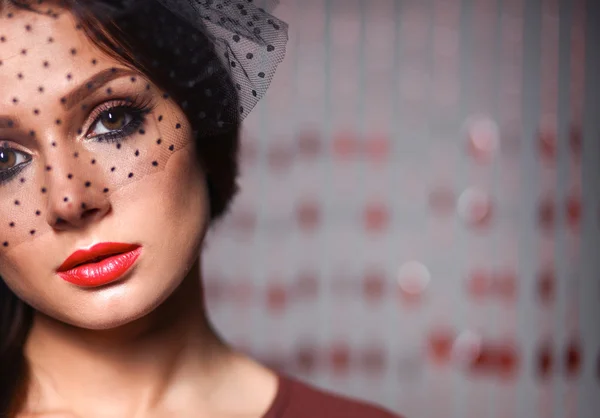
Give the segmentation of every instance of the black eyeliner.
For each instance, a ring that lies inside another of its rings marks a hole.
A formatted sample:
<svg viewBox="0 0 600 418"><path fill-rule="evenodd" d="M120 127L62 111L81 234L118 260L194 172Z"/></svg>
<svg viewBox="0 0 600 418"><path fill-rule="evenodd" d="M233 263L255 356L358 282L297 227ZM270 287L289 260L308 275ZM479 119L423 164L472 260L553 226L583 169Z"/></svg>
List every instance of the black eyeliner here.
<svg viewBox="0 0 600 418"><path fill-rule="evenodd" d="M104 134L98 135L89 139L91 141L112 143L121 142L144 126L146 119L146 115L152 112L154 108L150 100L140 103L136 98L132 100L127 100L128 104L115 106L108 109L101 113L118 109L123 110L132 116L132 120L123 128ZM23 170L27 167L32 160L30 155L28 160L17 165L9 169L0 170L0 185L10 182L15 177ZM0 149L12 150L9 146L0 146ZM99 116L94 123L99 120Z"/></svg>
<svg viewBox="0 0 600 418"><path fill-rule="evenodd" d="M114 106L103 111L96 119L93 124L94 126L99 120L101 115L109 111L113 111L119 109L129 113L133 118L125 127L105 134L101 134L94 137L89 138L90 141L115 143L124 140L142 127L145 121L145 116L153 111L155 107L151 98L140 102L139 96L135 96L133 99L129 97L124 101L128 104L125 104Z"/></svg>
<svg viewBox="0 0 600 418"><path fill-rule="evenodd" d="M108 133L98 135L89 139L90 141L101 142L107 142L112 143L121 141L131 135L143 126L145 120L144 116L146 112L146 108L142 109L131 106L117 106L108 110L114 111L116 109L123 109L129 112L133 119L124 127L118 130L112 131Z"/></svg>
<svg viewBox="0 0 600 418"><path fill-rule="evenodd" d="M16 176L24 169L28 166L31 161L31 157L27 162L24 162L20 164L9 169L4 170L0 170L0 184L4 184L8 182L14 178Z"/></svg>

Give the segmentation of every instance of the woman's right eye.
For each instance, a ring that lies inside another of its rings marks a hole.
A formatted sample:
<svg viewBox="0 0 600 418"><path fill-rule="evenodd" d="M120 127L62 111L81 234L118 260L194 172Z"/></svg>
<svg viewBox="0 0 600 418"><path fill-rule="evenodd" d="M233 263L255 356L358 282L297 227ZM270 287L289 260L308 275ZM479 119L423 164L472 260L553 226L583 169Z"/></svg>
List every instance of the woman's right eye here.
<svg viewBox="0 0 600 418"><path fill-rule="evenodd" d="M2 180L7 180L7 176L16 169L31 160L31 156L21 151L12 148L4 147L0 147L0 175L2 175Z"/></svg>

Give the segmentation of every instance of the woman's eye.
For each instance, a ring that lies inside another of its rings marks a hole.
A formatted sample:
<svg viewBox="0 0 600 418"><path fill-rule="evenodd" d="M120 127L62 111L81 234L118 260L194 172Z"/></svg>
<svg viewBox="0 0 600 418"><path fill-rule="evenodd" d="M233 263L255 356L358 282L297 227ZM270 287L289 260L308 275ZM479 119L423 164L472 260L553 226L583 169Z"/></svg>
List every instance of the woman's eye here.
<svg viewBox="0 0 600 418"><path fill-rule="evenodd" d="M101 113L91 128L89 136L94 137L121 130L127 126L133 119L133 117L130 112L123 108L112 108Z"/></svg>
<svg viewBox="0 0 600 418"><path fill-rule="evenodd" d="M29 155L11 148L0 148L0 171L4 171L9 170L29 161L30 157Z"/></svg>

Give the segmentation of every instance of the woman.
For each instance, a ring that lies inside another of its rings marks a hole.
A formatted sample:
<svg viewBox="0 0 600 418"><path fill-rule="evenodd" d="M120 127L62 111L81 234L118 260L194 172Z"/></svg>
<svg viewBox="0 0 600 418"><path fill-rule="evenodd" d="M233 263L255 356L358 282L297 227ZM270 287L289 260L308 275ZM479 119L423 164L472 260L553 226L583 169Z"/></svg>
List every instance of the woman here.
<svg viewBox="0 0 600 418"><path fill-rule="evenodd" d="M268 369L227 346L208 322L202 298L200 251L207 229L225 213L236 191L239 123L264 93L276 67L283 58L287 36L286 25L249 1L18 1L0 2L0 309L0 416L5 417L294 417L393 417L381 409L323 392Z"/></svg>

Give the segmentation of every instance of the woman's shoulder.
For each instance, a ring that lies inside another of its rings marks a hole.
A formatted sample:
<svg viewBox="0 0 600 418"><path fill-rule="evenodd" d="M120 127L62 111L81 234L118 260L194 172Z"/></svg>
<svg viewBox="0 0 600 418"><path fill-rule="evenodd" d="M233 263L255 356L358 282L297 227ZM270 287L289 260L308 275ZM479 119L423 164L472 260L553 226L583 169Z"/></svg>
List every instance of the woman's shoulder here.
<svg viewBox="0 0 600 418"><path fill-rule="evenodd" d="M346 397L323 390L286 375L279 375L279 389L276 399L267 413L262 418L303 418L307 417L316 418L401 418L401 417L383 408L370 403Z"/></svg>

